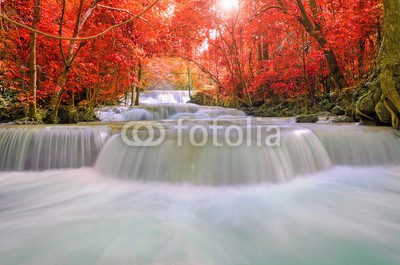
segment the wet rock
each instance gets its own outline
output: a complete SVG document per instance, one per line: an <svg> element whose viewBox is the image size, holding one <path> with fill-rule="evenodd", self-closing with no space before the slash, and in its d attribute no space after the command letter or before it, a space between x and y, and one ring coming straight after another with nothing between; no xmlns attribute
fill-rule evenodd
<svg viewBox="0 0 400 265"><path fill-rule="evenodd" d="M299 115L295 117L296 122L299 123L316 123L318 120L318 116L314 114L309 114L311 115Z"/></svg>

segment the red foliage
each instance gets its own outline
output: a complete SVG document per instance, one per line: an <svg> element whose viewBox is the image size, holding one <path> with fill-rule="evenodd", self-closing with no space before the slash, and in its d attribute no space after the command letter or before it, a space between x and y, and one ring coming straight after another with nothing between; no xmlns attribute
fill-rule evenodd
<svg viewBox="0 0 400 265"><path fill-rule="evenodd" d="M68 76L64 101L69 102L74 94L75 101L89 100L88 95L97 94L96 101L103 102L115 101L131 87L133 83L138 82L138 64L150 57L174 56L186 58L194 62L214 80L214 84L222 89L221 93L228 96L261 101L272 96L296 97L309 94L311 90L318 93L326 88L330 73L321 47L299 22L300 11L295 1L284 0L285 10L281 9L277 0L250 1L242 0L236 10L222 10L211 0L171 0L160 2L140 18L95 39L85 42L77 55ZM333 49L349 85L357 83L365 76L374 60L378 45L381 14L381 2L377 0L350 1L338 0L317 0L317 10L312 10L305 0L304 5L309 16L319 23L327 43L324 49ZM3 21L0 31L0 84L2 88L18 89L20 99L25 100L28 83L29 31ZM104 0L93 11L79 33L79 37L90 36L128 19L134 14L138 14L152 1L126 1ZM56 89L56 83L63 67L59 41L38 35L38 50L39 104L47 105ZM51 0L42 0L42 9L39 30L54 35L59 35L59 24L61 13L61 1ZM19 22L30 25L33 14L33 1L17 0L0 1L2 13ZM79 0L69 0L66 5L62 36L71 36L74 32ZM63 53L68 53L71 41L62 41ZM85 0L82 10L87 10L94 1ZM72 49L76 51L81 42L77 41Z"/></svg>

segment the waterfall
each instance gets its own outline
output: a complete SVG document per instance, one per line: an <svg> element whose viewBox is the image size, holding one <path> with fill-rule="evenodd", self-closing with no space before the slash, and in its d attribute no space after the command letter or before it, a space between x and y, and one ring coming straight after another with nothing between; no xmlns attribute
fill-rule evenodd
<svg viewBox="0 0 400 265"><path fill-rule="evenodd" d="M194 146L189 138L194 136L197 142L202 142L204 135L192 134L190 127L182 131L180 136L177 130L170 129L166 131L166 139L158 146L129 146L122 140L120 135L114 135L107 143L100 154L95 167L99 171L105 174L127 179L156 182L171 182L190 183L210 185L231 185L247 183L272 182L277 183L286 182L296 177L328 169L334 166L344 165L357 166L368 166L395 163L400 163L400 140L390 128L379 128L348 126L323 125L306 127L280 126L280 146L257 146L254 141L259 135L255 137L258 126L251 127L250 131L245 127L240 127L244 133L244 140L249 133L253 142L249 145L246 140L237 146L229 146L225 141L227 136L235 143L236 136L226 135L227 126L214 137L207 138L203 146ZM141 137L147 138L147 131L140 132ZM213 133L209 128L206 134L210 137ZM264 133L260 138L264 139L269 136ZM180 145L178 137L183 137ZM216 143L224 143L219 147ZM111 164L106 162L113 160Z"/></svg>
<svg viewBox="0 0 400 265"><path fill-rule="evenodd" d="M97 111L97 115L100 120L105 122L116 121L125 121L148 120L160 120L169 119L176 120L183 117L193 119L210 119L218 117L245 117L245 113L239 110L227 108L217 107L200 106L195 104L153 104L151 105L147 105L127 107L126 106L110 107L103 107Z"/></svg>
<svg viewBox="0 0 400 265"><path fill-rule="evenodd" d="M227 130L232 124L228 121L214 137L210 122L197 124L205 127L208 137L202 146L194 146L190 138L202 143L204 135L200 135L201 131L191 134L194 123L180 133L172 128L173 124L166 126L166 139L158 146L130 146L123 142L120 134L113 135L106 143L110 129L106 126L48 127L0 129L0 171L39 170L91 166L95 164L95 168L102 173L120 178L157 182L184 182L208 185L231 185L248 183L271 182L279 183L288 181L296 177L327 169L337 165L366 166L389 164L398 164L400 160L400 140L390 128L326 125L300 127L280 125L280 146L257 145L256 141L261 137L261 143L268 137L264 127L269 125L255 125L248 127L241 125L234 125L244 132L244 141L234 146L226 143L226 137L231 142L235 142L238 136L233 129L227 135ZM182 115L191 111L202 112L207 110L189 104L183 112L177 113L173 105L164 106L164 115ZM139 132L146 137L146 129ZM214 110L209 111L215 115L218 111ZM257 135L259 128L263 135ZM246 139L251 139L250 145Z"/></svg>
<svg viewBox="0 0 400 265"><path fill-rule="evenodd" d="M186 103L190 100L189 93L188 91L172 90L147 90L149 91L144 91L140 93L139 103L155 104L164 103L181 104Z"/></svg>
<svg viewBox="0 0 400 265"><path fill-rule="evenodd" d="M7 172L0 172L0 264L165 264L246 264L303 265L374 264L397 265L400 259L400 142L389 128L328 125L265 124L265 119L251 125L246 124L250 119L221 119L215 134L212 122L206 120L164 121L165 139L157 146L129 146L132 140L139 142L152 135L146 128L126 134L118 122L107 126L47 127L0 127L0 169ZM129 123L144 126L162 123L150 121ZM42 169L85 166L91 167L36 171ZM163 135L160 129L153 137L160 140ZM10 170L26 170L23 172L8 172ZM182 122L182 131L177 125Z"/></svg>
<svg viewBox="0 0 400 265"><path fill-rule="evenodd" d="M24 128L20 128L0 129L0 150L3 150L0 154L0 171L25 170L39 170L63 168L75 168L83 166L91 166L95 161L100 150L108 137L109 133L108 127L62 127Z"/></svg>
<svg viewBox="0 0 400 265"><path fill-rule="evenodd" d="M140 93L139 102L141 104L182 104L186 103L190 100L189 91L177 90L145 90L147 91L143 91ZM131 105L131 98L132 98L130 93L128 93L127 99L126 101L124 97L122 100L124 106L125 104L130 105Z"/></svg>
<svg viewBox="0 0 400 265"><path fill-rule="evenodd" d="M153 147L145 146L131 147L121 140L120 135L114 135L104 147L97 161L95 168L102 173L130 179L159 182L184 182L211 185L230 185L248 183L271 182L286 182L298 175L320 171L331 167L330 159L320 141L311 131L302 128L284 127L280 128L281 146L264 146L265 138L271 135L263 133L260 147L256 142L258 137L256 128L241 128L245 134L240 145L236 146L230 146L225 142L227 134L223 129L214 139L209 138L203 147L193 146L193 142L190 142L190 134L188 130L182 132L182 146L179 146L179 133L174 130L167 131L167 138L158 146ZM229 134L230 142L236 143L237 135ZM196 142L201 141L204 136L196 135ZM210 129L207 135L212 135Z"/></svg>
<svg viewBox="0 0 400 265"><path fill-rule="evenodd" d="M104 122L121 121L155 120L171 119L175 120L183 117L193 119L210 119L218 117L242 117L246 116L244 112L239 110L214 106L201 106L194 104L187 103L190 99L188 91L170 90L149 90L140 93L140 106L130 106L104 107L97 109L96 114L99 119ZM128 96L127 105L130 105L130 96ZM124 98L122 102L126 102Z"/></svg>
<svg viewBox="0 0 400 265"><path fill-rule="evenodd" d="M320 140L335 165L352 165L365 166L387 164L400 162L400 139L391 128L351 126L341 125L343 126L316 126L311 128Z"/></svg>

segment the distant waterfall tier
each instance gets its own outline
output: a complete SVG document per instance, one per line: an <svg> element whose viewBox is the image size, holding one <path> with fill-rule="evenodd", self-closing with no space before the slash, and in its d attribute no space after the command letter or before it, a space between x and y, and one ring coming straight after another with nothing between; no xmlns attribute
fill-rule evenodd
<svg viewBox="0 0 400 265"><path fill-rule="evenodd" d="M0 129L0 171L40 170L66 168L76 168L84 166L90 166L94 164L98 154L103 146L109 135L109 128L101 126L93 127L62 127L15 128L5 129Z"/></svg>
<svg viewBox="0 0 400 265"><path fill-rule="evenodd" d="M98 118L102 121L108 122L111 121L123 121L146 120L158 120L169 119L176 120L182 117L194 119L207 119L221 117L242 117L246 116L244 112L239 110L219 107L213 107L201 106L194 104L156 104L154 105L147 105L128 107L124 106L112 107L105 107L98 109L97 114Z"/></svg>
<svg viewBox="0 0 400 265"><path fill-rule="evenodd" d="M158 104L162 103L179 104L187 103L190 99L189 93L188 91L172 90L150 90L146 91L140 92L139 103L144 104ZM131 100L132 98L130 93L127 98L126 103L131 106ZM124 102L125 104L125 99Z"/></svg>
<svg viewBox="0 0 400 265"><path fill-rule="evenodd" d="M130 147L122 139L120 135L114 135L103 148L95 167L99 171L106 174L128 179L157 182L180 183L192 183L204 185L231 185L248 183L271 182L286 182L298 175L320 171L331 167L330 159L323 146L313 132L302 128L284 127L280 128L279 141L279 146L266 146L266 139L275 135L266 132L265 128L251 128L241 127L243 135L235 134L233 130L223 129L218 134L206 139L203 146L193 146L193 142L197 143L204 141L204 135L198 134L193 134L191 130L187 130L180 133L174 130L167 131L166 137L161 145L152 147L146 146ZM208 129L207 134L210 136L214 133ZM243 141L238 141L241 136Z"/></svg>

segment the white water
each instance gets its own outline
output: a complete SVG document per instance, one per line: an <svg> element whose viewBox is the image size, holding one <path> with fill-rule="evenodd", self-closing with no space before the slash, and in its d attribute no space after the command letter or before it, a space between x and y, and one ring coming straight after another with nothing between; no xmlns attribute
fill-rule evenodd
<svg viewBox="0 0 400 265"><path fill-rule="evenodd" d="M339 167L281 185L273 186L265 185L216 188L186 185L146 184L105 178L89 168L59 171L7 173L0 173L0 265L15 264L44 265L51 264L207 264L230 265L234 264L313 265L367 265L398 265L400 260L400 166L367 168Z"/></svg>
<svg viewBox="0 0 400 265"><path fill-rule="evenodd" d="M244 117L245 113L239 110L219 107L199 106L200 105L185 103L190 100L188 91L164 90L151 90L142 92L140 96L140 106L134 106L130 107L126 106L110 107L105 107L98 109L97 116L100 120L105 122L120 121L153 120L162 120L169 119L176 120L182 117L194 119L208 119L218 117ZM130 105L130 100L127 104Z"/></svg>
<svg viewBox="0 0 400 265"><path fill-rule="evenodd" d="M237 120L236 128L243 132L242 140L239 144L237 130L226 131L232 125L231 121L222 119L218 123L221 129L214 131L210 129L211 121L188 124L187 120L181 125L187 127L180 132L173 128L177 123L166 123L166 139L157 147L141 146L130 147L122 141L120 134L116 134L109 139L109 130L107 126L43 127L32 128L26 127L18 128L0 129L0 171L9 171L38 170L92 166L96 160L95 168L102 173L115 177L154 182L193 183L211 185L228 185L267 182L280 183L289 181L296 177L328 169L336 165L365 166L393 164L400 164L400 140L390 128L322 125L317 126L299 127L292 125L270 127L259 123L249 127L241 124L249 120ZM199 146L193 145L204 140L202 131L191 129L200 125L207 128L205 142ZM265 144L267 138L276 139L279 135L279 142L272 141L273 147ZM140 137L147 138L147 130L140 130ZM271 128L279 128L279 134L274 130L267 132ZM151 121L142 125L152 125Z"/></svg>
<svg viewBox="0 0 400 265"><path fill-rule="evenodd" d="M126 145L119 135L114 135L103 149L95 166L96 169L103 173L129 179L170 183L183 182L211 185L230 185L248 183L271 182L286 182L298 175L320 171L331 167L330 159L323 146L316 136L307 129L291 127L282 127L280 131L281 145L273 147L265 146L266 137L273 136L274 132L270 134L265 133L266 127L261 128L260 141L260 146L257 146L257 131L254 127L248 132L246 127L241 127L245 133L243 142L238 146L228 146L225 130L221 130L216 138L212 138L212 130L208 131L208 141L204 146L196 147L191 144L189 130L182 131L182 146L179 146L179 132L172 130L167 132L167 136L160 146L154 147L143 146L133 147ZM235 143L238 137L231 132L229 141ZM195 135L196 143L201 143L203 135ZM112 159L116 162L111 164L106 162ZM222 146L216 146L216 142Z"/></svg>
<svg viewBox="0 0 400 265"><path fill-rule="evenodd" d="M367 128L359 126L311 126L311 128L316 134L324 146L330 157L335 164L344 165L376 165L392 163L400 163L400 138L395 134L391 128L387 128L371 127Z"/></svg>
<svg viewBox="0 0 400 265"><path fill-rule="evenodd" d="M39 128L20 128L0 129L0 171L17 170L39 170L59 168L74 168L93 165L101 148L107 139L109 134L109 127L53 127L52 126Z"/></svg>
<svg viewBox="0 0 400 265"><path fill-rule="evenodd" d="M140 93L139 103L150 104L169 103L176 104L180 104L187 103L190 99L189 92L187 91L171 90L151 90L147 91L144 91Z"/></svg>
<svg viewBox="0 0 400 265"><path fill-rule="evenodd" d="M212 107L200 106L193 104L159 104L157 105L146 105L130 107L119 106L117 107L103 107L97 111L97 115L100 120L105 122L120 121L129 121L152 120L164 120L166 119L177 120L183 117L187 119L207 119L219 117L245 117L245 113L239 110L219 107Z"/></svg>
<svg viewBox="0 0 400 265"><path fill-rule="evenodd" d="M205 264L230 265L234 264L311 265L396 265L400 263L400 141L389 128L326 125L299 127L292 125L281 126L281 147L239 145L214 147L210 138L204 147L195 147L188 144L188 129L183 132L183 147L177 147L177 131L167 129L167 139L159 147L129 147L122 143L119 133L110 137L104 146L109 130L103 127L67 127L0 129L0 170L33 170L49 168L40 163L30 169L28 161L58 161L52 167L71 167L91 164L100 149L100 153L95 166L91 168L49 170L40 172L0 172L0 265L27 264L32 265L62 264ZM254 127L243 128L252 141L269 136L264 130L259 138ZM77 148L86 143L98 142L96 152L81 152L87 149ZM78 157L81 164L58 162L64 157ZM218 142L224 142L226 127L217 136ZM244 122L226 122L225 126ZM206 124L205 120L200 120L195 124ZM233 134L231 140L235 141L238 136ZM171 129L173 123L164 123Z"/></svg>

